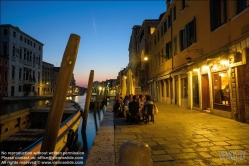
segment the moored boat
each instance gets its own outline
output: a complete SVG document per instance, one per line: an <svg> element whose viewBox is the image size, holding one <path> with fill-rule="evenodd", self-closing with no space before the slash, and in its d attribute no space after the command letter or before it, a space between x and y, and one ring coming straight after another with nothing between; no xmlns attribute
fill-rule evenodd
<svg viewBox="0 0 249 166"><path fill-rule="evenodd" d="M1 156L1 164L6 165L16 164L19 165L34 164L39 162L39 158L42 141L44 134L49 111L51 107L47 106L46 107L27 109L21 110L10 114L2 115L0 118L0 122L1 134L0 138ZM64 110L58 134L54 152L51 157L61 156L64 152L69 151L72 146L77 138L77 132L80 121L82 110L78 103L71 101L67 101L65 104Z"/></svg>

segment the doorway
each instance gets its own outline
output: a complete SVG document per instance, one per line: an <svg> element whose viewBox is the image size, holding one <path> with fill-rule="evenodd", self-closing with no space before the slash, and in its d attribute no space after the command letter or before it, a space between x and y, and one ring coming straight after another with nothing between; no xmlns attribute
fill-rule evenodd
<svg viewBox="0 0 249 166"><path fill-rule="evenodd" d="M175 104L178 105L179 105L179 90L178 77L175 77Z"/></svg>
<svg viewBox="0 0 249 166"><path fill-rule="evenodd" d="M202 74L202 110L206 110L210 109L210 100L209 85L208 74L204 74L203 76Z"/></svg>

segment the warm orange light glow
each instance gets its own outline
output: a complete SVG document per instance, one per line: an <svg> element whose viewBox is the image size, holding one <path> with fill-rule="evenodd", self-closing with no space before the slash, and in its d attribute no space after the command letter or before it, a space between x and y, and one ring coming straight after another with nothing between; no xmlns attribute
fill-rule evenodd
<svg viewBox="0 0 249 166"><path fill-rule="evenodd" d="M144 56L144 60L147 61L148 59L147 55L145 58Z"/></svg>
<svg viewBox="0 0 249 166"><path fill-rule="evenodd" d="M196 68L192 70L195 72L198 72L198 69Z"/></svg>
<svg viewBox="0 0 249 166"><path fill-rule="evenodd" d="M221 63L219 64L225 65L229 65L229 61L227 60L223 60L219 62Z"/></svg>
<svg viewBox="0 0 249 166"><path fill-rule="evenodd" d="M202 71L208 71L209 67L210 66L203 66L202 69Z"/></svg>
<svg viewBox="0 0 249 166"><path fill-rule="evenodd" d="M155 27L151 27L150 30L150 34L153 34L155 30Z"/></svg>

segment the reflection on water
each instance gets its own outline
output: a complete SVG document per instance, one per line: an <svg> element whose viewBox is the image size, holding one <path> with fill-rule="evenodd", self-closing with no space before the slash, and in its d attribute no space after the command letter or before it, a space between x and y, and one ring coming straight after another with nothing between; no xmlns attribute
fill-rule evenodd
<svg viewBox="0 0 249 166"><path fill-rule="evenodd" d="M87 123L86 132L81 132L82 126L82 117L81 120L78 130L78 138L74 145L72 149L73 151L77 151L84 152L83 159L84 160L76 160L79 161L83 161L84 164L87 157L89 151L92 146L95 137L101 121L103 118L104 111L102 110L96 112L98 113L94 116L93 110L90 110L88 116ZM35 107L46 104L46 102L48 102L48 100L42 100L38 101L28 101L17 103L10 103L12 104L5 103L1 103L0 106L0 115L6 114L27 108ZM83 96L77 96L70 98L72 100L78 103L84 111L85 100L86 96L85 95ZM76 165L80 165L82 166L82 164L74 164ZM52 101L50 100L49 100L50 103Z"/></svg>
<svg viewBox="0 0 249 166"><path fill-rule="evenodd" d="M100 123L103 118L104 111L103 110L97 111L97 113L95 116L93 110L90 110L88 116L87 123L86 132L83 132L81 131L82 127L82 117L78 130L78 137L77 141L74 146L73 150L75 151L79 151L84 152L83 159L84 164L88 154L88 153L91 148L95 137L98 129L100 125ZM85 97L87 96L83 95L85 96L78 96L72 97L72 100L76 102L80 105L82 109L84 109L85 101ZM77 161L81 161L83 160L79 160ZM76 163L75 165L77 165ZM78 165L80 165L79 163Z"/></svg>

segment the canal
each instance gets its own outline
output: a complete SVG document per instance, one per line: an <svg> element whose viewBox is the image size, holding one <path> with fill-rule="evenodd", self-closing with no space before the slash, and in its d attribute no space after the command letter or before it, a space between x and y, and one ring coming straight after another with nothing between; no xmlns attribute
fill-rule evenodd
<svg viewBox="0 0 249 166"><path fill-rule="evenodd" d="M92 110L89 111L87 125L86 132L81 132L82 126L82 119L81 117L80 124L78 130L78 138L75 144L72 149L72 151L75 151L84 152L84 156L78 156L84 158L77 161L83 161L84 164L88 154L88 153L91 148L98 129L100 125L100 123L103 118L103 117L105 110L105 106L104 109L97 111L97 115L96 113L95 117ZM37 101L27 101L11 103L12 104L2 103L0 105L0 115L6 114L17 111L22 109L40 106L40 105L44 105L47 101L51 102L51 100L41 100ZM82 95L84 96L76 96L69 98L72 100L76 102L80 105L83 110L84 108L86 95ZM83 165L81 164L77 164L81 166Z"/></svg>

